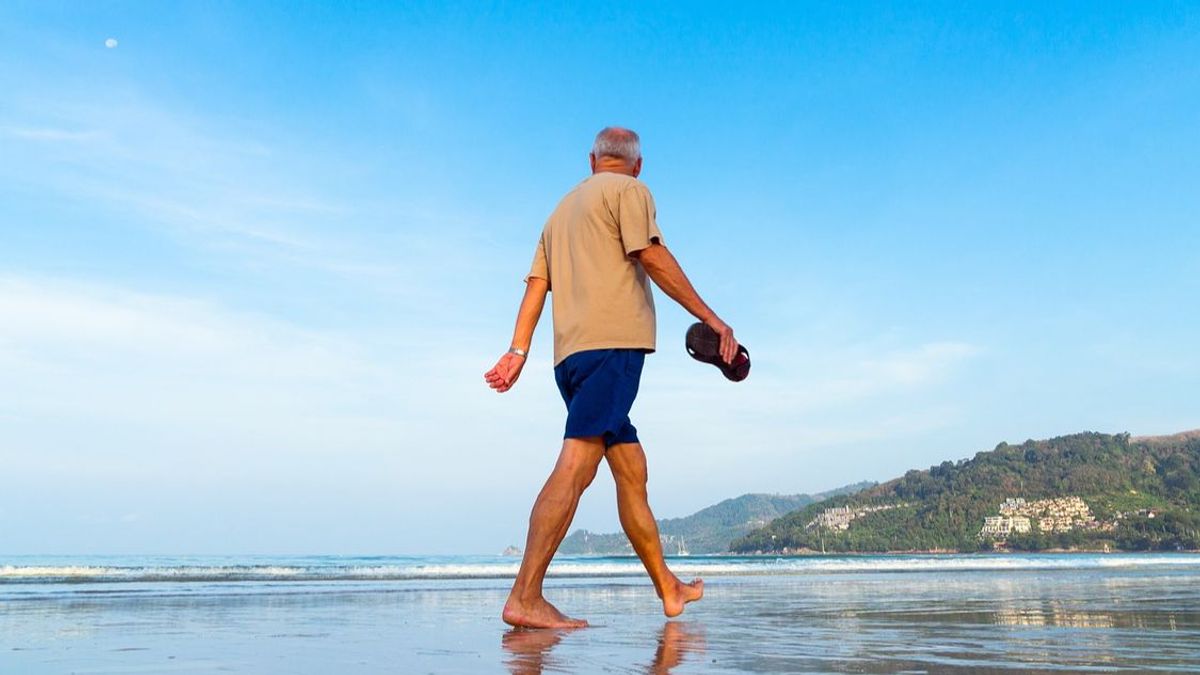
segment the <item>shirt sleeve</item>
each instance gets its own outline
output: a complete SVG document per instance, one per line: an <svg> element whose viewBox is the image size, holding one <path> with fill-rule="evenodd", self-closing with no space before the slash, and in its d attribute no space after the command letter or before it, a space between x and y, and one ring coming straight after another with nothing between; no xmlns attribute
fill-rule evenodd
<svg viewBox="0 0 1200 675"><path fill-rule="evenodd" d="M528 283L530 279L535 278L545 279L549 283L550 280L547 259L545 248L545 236L539 238L529 273L525 278L525 282Z"/></svg>
<svg viewBox="0 0 1200 675"><path fill-rule="evenodd" d="M656 221L656 208L651 193L642 183L635 183L621 192L617 216L621 239L627 255L645 249L653 243L662 243L662 236Z"/></svg>

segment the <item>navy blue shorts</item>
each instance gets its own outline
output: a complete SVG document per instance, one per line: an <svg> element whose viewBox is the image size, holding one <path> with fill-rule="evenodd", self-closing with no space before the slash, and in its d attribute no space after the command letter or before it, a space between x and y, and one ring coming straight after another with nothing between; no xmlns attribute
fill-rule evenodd
<svg viewBox="0 0 1200 675"><path fill-rule="evenodd" d="M578 352L569 356L554 368L555 379L568 411L564 438L603 437L606 448L616 444L638 442L636 429L630 421L629 413L637 393L646 353L635 349L600 349Z"/></svg>

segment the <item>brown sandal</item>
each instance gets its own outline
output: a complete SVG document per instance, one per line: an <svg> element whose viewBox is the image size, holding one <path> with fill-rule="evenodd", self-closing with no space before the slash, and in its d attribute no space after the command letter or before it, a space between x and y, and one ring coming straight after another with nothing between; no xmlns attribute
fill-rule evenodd
<svg viewBox="0 0 1200 675"><path fill-rule="evenodd" d="M714 329L701 322L697 322L688 328L685 341L685 347L689 355L701 362L717 366L726 378L737 383L747 378L750 370L750 361L748 349L739 344L738 352L731 364L726 364L720 355L720 338Z"/></svg>

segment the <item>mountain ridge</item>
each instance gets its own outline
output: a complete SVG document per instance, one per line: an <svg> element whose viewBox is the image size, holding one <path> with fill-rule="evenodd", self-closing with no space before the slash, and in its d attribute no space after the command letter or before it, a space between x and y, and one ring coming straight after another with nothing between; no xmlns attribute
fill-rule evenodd
<svg viewBox="0 0 1200 675"><path fill-rule="evenodd" d="M1132 438L1128 433L1112 434L1086 432L1014 445L1002 443L971 458L915 470L852 495L836 496L819 505L810 505L786 515L732 543L730 551L780 553L819 551L838 552L882 552L924 550L968 551L993 549L1200 550L1200 429L1175 434Z"/></svg>
<svg viewBox="0 0 1200 675"><path fill-rule="evenodd" d="M783 515L821 500L874 486L875 482L864 481L816 494L783 494L749 493L726 499L687 516L657 520L664 551L668 554L692 553L697 554L726 552L734 539ZM625 533L593 533L585 529L578 529L565 538L558 552L567 555L634 555Z"/></svg>

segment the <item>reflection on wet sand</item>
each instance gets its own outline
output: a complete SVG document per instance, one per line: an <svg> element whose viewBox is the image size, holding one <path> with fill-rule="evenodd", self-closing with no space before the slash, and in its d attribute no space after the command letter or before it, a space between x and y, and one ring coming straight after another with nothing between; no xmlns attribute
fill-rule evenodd
<svg viewBox="0 0 1200 675"><path fill-rule="evenodd" d="M687 622L667 621L660 632L658 644L654 660L647 672L657 675L666 674L682 663L685 657L690 654L704 654L706 643L704 633L701 627Z"/></svg>
<svg viewBox="0 0 1200 675"><path fill-rule="evenodd" d="M709 601L690 611L686 620L664 622L641 580L604 579L551 583L554 600L594 620L594 628L578 631L503 631L492 608L501 607L510 589L504 580L314 584L196 584L29 586L0 586L0 671L35 675L86 672L230 671L259 673L340 672L685 673L872 672L1019 672L1200 670L1200 562L1194 568L1066 570L1023 572L828 574L723 578L709 587Z"/></svg>
<svg viewBox="0 0 1200 675"><path fill-rule="evenodd" d="M1002 608L994 614L994 621L997 625L1020 626L1043 626L1081 628L1112 628L1116 626L1116 619L1111 613L1098 612L1076 611L1052 605L1048 607L1016 609Z"/></svg>
<svg viewBox="0 0 1200 675"><path fill-rule="evenodd" d="M564 670L565 664L558 664L551 652L552 648L562 640L567 631L550 629L533 629L513 628L504 633L502 640L502 647L508 656L505 661L511 675L539 675L547 670L551 672Z"/></svg>
<svg viewBox="0 0 1200 675"><path fill-rule="evenodd" d="M567 672L571 670L566 662L554 656L553 649L571 631L526 629L515 628L507 631L502 638L502 646L507 655L505 662L512 675L540 675L545 672ZM699 626L687 622L667 621L660 630L656 649L652 663L647 667L646 672L655 675L666 675L682 663L689 654L704 654L706 644L704 632Z"/></svg>

